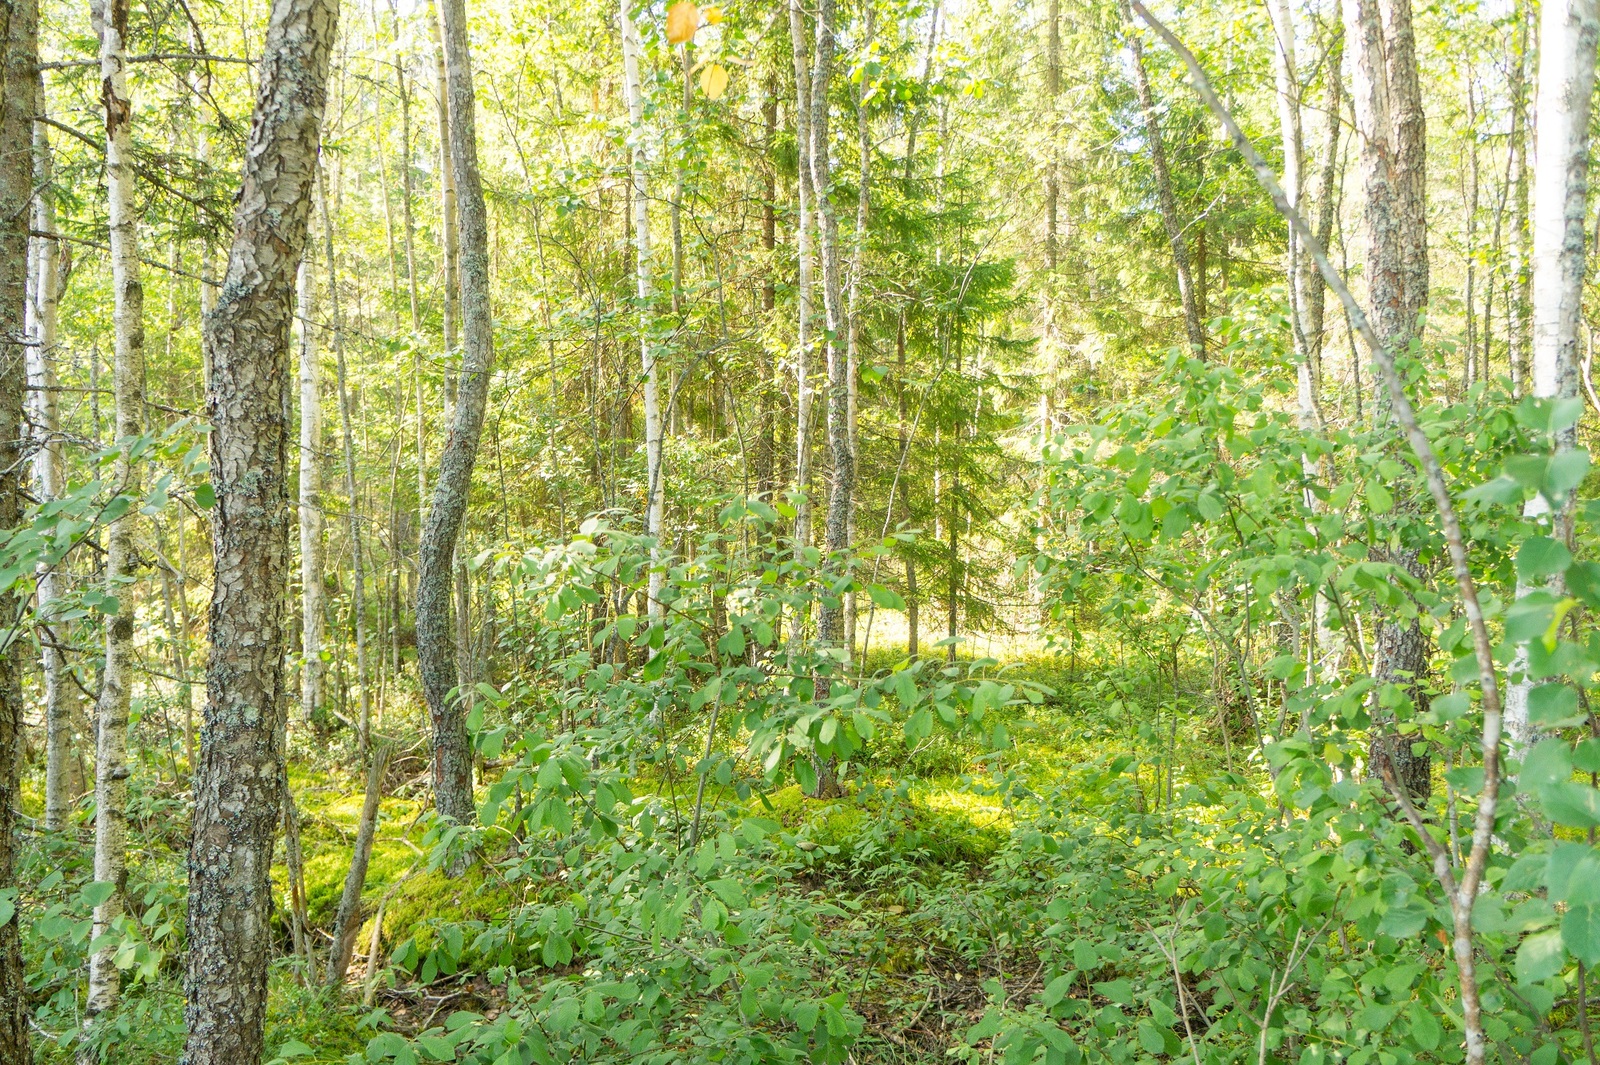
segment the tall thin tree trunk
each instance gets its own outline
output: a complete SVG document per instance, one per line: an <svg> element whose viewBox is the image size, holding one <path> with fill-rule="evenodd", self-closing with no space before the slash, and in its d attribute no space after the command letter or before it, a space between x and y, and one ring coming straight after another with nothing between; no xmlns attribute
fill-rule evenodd
<svg viewBox="0 0 1600 1065"><path fill-rule="evenodd" d="M640 71L641 45L626 0L619 9L626 99L633 136L630 203L635 253L635 274L639 337L644 385L644 409L646 456L646 533L653 539L651 569L647 580L648 614L653 621L661 616L660 594L662 589L664 489L662 482L662 441L664 429L660 401L660 377L657 352L651 338L653 289L648 184L648 156L644 142L643 113L643 90Z"/></svg>
<svg viewBox="0 0 1600 1065"><path fill-rule="evenodd" d="M299 527L302 597L302 632L301 719L308 725L324 701L326 666L322 658L325 626L323 518L320 456L322 439L320 363L314 322L315 282L313 261L309 247L298 270L296 326L299 332L299 372L300 414L299 437Z"/></svg>
<svg viewBox="0 0 1600 1065"><path fill-rule="evenodd" d="M1325 59L1324 138L1322 167L1318 183L1316 235L1321 247L1329 249L1340 200L1339 188L1343 99L1343 76L1341 70L1343 47L1343 29L1338 22L1331 29L1332 36ZM1313 361L1313 386L1321 388L1322 353L1326 337L1325 316L1325 283L1319 274L1313 270L1309 286L1305 291L1306 319L1308 326L1307 349Z"/></svg>
<svg viewBox="0 0 1600 1065"><path fill-rule="evenodd" d="M866 245L870 220L872 173L871 127L866 86L864 82L857 93L857 126L859 161L857 206L850 268L847 304L844 310L847 338L845 375L847 383L846 422L852 481L859 467L860 452L858 427L861 295ZM844 604L844 646L848 657L854 655L857 637L857 599L855 591L847 592ZM847 515L846 544L853 546L857 539L857 512L852 500ZM875 36L875 10L869 3L866 13L866 47L870 48Z"/></svg>
<svg viewBox="0 0 1600 1065"><path fill-rule="evenodd" d="M189 876L185 1057L188 1065L238 1065L263 1058L268 966L272 952L270 868L282 798L285 613L290 507L286 478L289 445L290 338L296 270L307 239L331 48L337 28L337 0L274 0L262 54L262 73L247 146L226 279L203 333L210 366L208 406L212 476L218 498L213 509L213 585L204 736L196 780Z"/></svg>
<svg viewBox="0 0 1600 1065"><path fill-rule="evenodd" d="M1046 260L1051 272L1058 266L1059 177L1056 142L1059 119L1057 112L1061 78L1060 44L1060 0L1048 0L1045 89L1049 111L1049 138L1047 142L1046 175Z"/></svg>
<svg viewBox="0 0 1600 1065"><path fill-rule="evenodd" d="M119 490L137 496L140 467L132 456L132 440L144 430L144 326L131 136L132 106L126 79L127 0L102 0L94 12L100 43L101 90L106 132L106 176L113 292L115 433L118 449L113 476ZM95 909L93 935L106 937L125 910L127 767L126 746L134 663L133 578L136 506L109 524L105 568L106 594L119 600L119 610L107 619L104 664L95 724L96 748L94 880L116 886ZM91 953L84 1017L85 1030L93 1027L99 1015L115 1006L120 990L120 972L113 961L115 950L110 945ZM84 1042L79 1061L93 1061L97 1056L93 1042Z"/></svg>
<svg viewBox="0 0 1600 1065"><path fill-rule="evenodd" d="M454 417L442 452L431 505L421 539L417 599L417 640L419 667L433 728L433 780L437 812L465 824L477 818L472 791L471 743L460 707L449 703L448 694L458 684L451 627L452 562L469 494L484 419L494 352L489 297L487 218L477 155L473 78L464 0L440 0L451 120L449 154L458 194L457 210L460 227L463 358Z"/></svg>
<svg viewBox="0 0 1600 1065"><path fill-rule="evenodd" d="M58 381L55 368L60 288L53 157L46 124L33 123L34 206L33 226L39 236L33 243L32 301L30 308L33 318L30 383L35 390L33 417L39 441L32 466L42 501L58 499L66 488L59 420ZM77 709L76 687L64 676L69 665L61 645L69 643L63 623L53 620L60 588L54 567L40 565L37 577L38 616L42 625L49 626L42 648L46 730L45 828L54 831L62 829L82 783L72 751L73 720ZM48 115L42 72L36 80L37 114Z"/></svg>
<svg viewBox="0 0 1600 1065"><path fill-rule="evenodd" d="M363 804L351 858L332 929L332 940L323 983L333 988L342 982L348 969L361 923L361 896L364 888L379 819L383 779L389 763L391 749L386 742L374 750L367 774Z"/></svg>
<svg viewBox="0 0 1600 1065"><path fill-rule="evenodd" d="M337 285L337 266L330 200L326 190L325 170L319 169L318 186L326 261L328 299L335 356L347 501L347 529L352 559L352 609L356 649L356 681L359 688L358 744L360 753L365 757L370 745L371 705L367 647L367 624L365 594L365 566L360 516L361 502L356 469L347 364L343 334L342 310Z"/></svg>
<svg viewBox="0 0 1600 1065"><path fill-rule="evenodd" d="M813 399L810 364L812 291L813 287L812 240L814 187L812 169L807 163L812 141L811 123L813 117L811 75L807 54L803 7L800 0L789 0L788 13L795 86L795 139L801 159L797 179L796 243L798 264L796 348L796 447L795 488L802 495L796 504L794 536L797 547L809 546L811 539L812 511L810 498L811 460L811 423ZM798 636L806 620L798 611L792 621L793 634Z"/></svg>
<svg viewBox="0 0 1600 1065"><path fill-rule="evenodd" d="M0 101L0 344L5 358L0 361L0 528L16 528L22 516L22 454L26 360L21 339L25 336L32 162L31 150L38 57L38 10L33 0L12 0L1 28L5 32ZM14 639L0 650L0 891L16 885L16 822L20 799L20 774L24 727L20 649ZM29 991L25 985L19 932L20 906L0 926L0 1062L29 1062ZM20 604L9 594L0 597L0 606L14 614Z"/></svg>
<svg viewBox="0 0 1600 1065"><path fill-rule="evenodd" d="M1600 7L1595 0L1546 0L1541 8L1537 112L1536 174L1533 203L1532 308L1532 395L1541 399L1576 399L1578 355L1586 249L1585 216L1588 186L1590 117L1595 78L1597 37L1600 33ZM1534 740L1528 700L1532 685L1526 651L1520 649L1512 666L1505 709L1506 732L1513 756L1519 756ZM1540 493L1525 503L1524 517L1549 529L1558 538L1571 539L1571 502L1553 514L1550 502ZM1556 434L1556 451L1569 451L1576 446L1576 425L1568 425ZM1536 590L1519 580L1517 592L1519 598Z"/></svg>
<svg viewBox="0 0 1600 1065"><path fill-rule="evenodd" d="M457 357L460 287L460 242L458 208L458 179L453 169L451 156L453 100L448 89L446 47L437 37L444 16L440 0L439 19L429 22L435 38L437 112L439 128L441 215L442 295L442 325L444 384L444 414L447 425L451 420L457 397L456 362Z"/></svg>
<svg viewBox="0 0 1600 1065"><path fill-rule="evenodd" d="M1192 277L1188 250L1182 223L1178 217L1176 200L1167 163L1159 117L1144 61L1143 43L1135 30L1129 36L1136 86L1144 122L1147 144L1156 181L1161 216L1172 254L1183 312L1186 337L1191 352L1203 358L1205 351L1204 327Z"/></svg>
<svg viewBox="0 0 1600 1065"><path fill-rule="evenodd" d="M769 79L765 89L766 96L763 107L764 136L763 143L767 164L764 168L764 196L762 206L762 243L766 275L762 289L762 310L770 318L776 309L777 185L776 169L771 160L776 145L778 110L776 79ZM756 480L758 497L770 503L775 484L775 390L778 384L773 378L775 361L767 344L760 345L760 383L756 451Z"/></svg>
<svg viewBox="0 0 1600 1065"><path fill-rule="evenodd" d="M1513 5L1518 15L1518 38L1510 64L1509 85L1511 112L1509 144L1510 182L1510 224L1506 294L1508 325L1508 360L1514 398L1526 393L1531 307L1529 256L1528 110L1527 99L1528 26L1533 16L1522 2Z"/></svg>

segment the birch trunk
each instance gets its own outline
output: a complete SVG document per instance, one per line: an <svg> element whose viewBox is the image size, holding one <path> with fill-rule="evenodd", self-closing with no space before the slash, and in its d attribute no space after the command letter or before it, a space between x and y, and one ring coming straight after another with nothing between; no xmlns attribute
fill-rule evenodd
<svg viewBox="0 0 1600 1065"><path fill-rule="evenodd" d="M132 458L131 441L143 431L144 329L131 132L132 106L126 79L128 0L102 0L95 10L106 137L105 159L113 294L115 434L118 450L113 477L120 491L137 496L140 467ZM117 599L120 608L107 619L101 691L96 713L94 880L116 886L93 911L93 937L109 936L125 908L128 767L126 746L134 663L132 585L137 507L131 507L109 526L105 560L106 594ZM120 972L114 963L113 945L91 953L84 1017L85 1031L93 1028L99 1015L115 1006L120 990ZM80 1046L79 1061L94 1061L99 1049L88 1040Z"/></svg>
<svg viewBox="0 0 1600 1065"><path fill-rule="evenodd" d="M647 168L648 157L644 140L643 113L643 90L640 71L641 45L626 0L619 9L626 98L632 132L630 196L635 250L635 275L642 371L644 378L644 409L646 456L646 532L653 539L651 569L648 579L648 615L653 621L660 618L663 556L662 544L664 497L662 478L662 451L663 423L660 402L660 379L657 354L651 338L653 287Z"/></svg>
<svg viewBox="0 0 1600 1065"><path fill-rule="evenodd" d="M795 487L800 496L796 503L794 537L797 549L811 543L812 508L809 496L812 458L810 435L813 399L810 364L810 345L811 307L813 283L812 242L813 176L807 160L812 142L812 92L801 0L789 0L788 11L795 85L795 133L798 154L796 243L798 264L796 348L796 448ZM794 635L798 635L805 618L797 612L792 623Z"/></svg>
<svg viewBox="0 0 1600 1065"><path fill-rule="evenodd" d="M818 0L814 64L811 89L810 167L820 241L826 333L824 340L828 378L826 421L832 469L825 534L825 560L830 569L843 563L852 524L855 476L850 423L850 388L841 285L838 222L830 195L831 175L828 98L836 48L834 30L835 0ZM818 641L826 647L840 647L844 638L843 597L825 593L818 614ZM840 793L833 757L818 760L817 797L834 797ZM828 680L819 677L817 697L827 699Z"/></svg>
<svg viewBox="0 0 1600 1065"><path fill-rule="evenodd" d="M1597 38L1600 34L1600 5L1594 0L1546 0L1541 8L1532 256L1532 393L1540 399L1576 399L1578 348L1585 266L1585 209L1588 186L1590 112L1595 79ZM1535 735L1529 717L1530 680L1526 650L1520 650L1511 668L1512 681L1507 690L1505 721L1512 756L1519 757L1532 743ZM1542 526L1553 525L1552 535L1570 540L1570 504L1557 515L1541 493L1526 503L1523 516ZM1556 450L1565 452L1576 446L1576 428L1571 424L1557 433ZM1518 597L1536 589L1518 581Z"/></svg>
<svg viewBox="0 0 1600 1065"><path fill-rule="evenodd" d="M185 1057L188 1065L237 1065L263 1058L268 964L272 953L270 869L282 794L283 754L280 720L284 697L285 603L290 505L285 474L289 448L290 332L297 267L306 242L331 47L337 27L337 0L273 0L226 276L203 333L210 366L208 406L212 476L218 500L212 510L213 586L204 730L195 793L189 879Z"/></svg>
<svg viewBox="0 0 1600 1065"><path fill-rule="evenodd" d="M370 746L371 705L367 650L365 574L360 518L361 505L357 479L341 307L337 284L337 268L330 202L325 187L323 171L319 169L318 186L326 263L328 296L335 356L347 501L347 526L352 558L352 609L356 648L357 684L359 688L358 749L364 757Z"/></svg>
<svg viewBox="0 0 1600 1065"><path fill-rule="evenodd" d="M17 340L25 335L29 231L29 202L32 195L31 149L38 56L38 10L33 0L13 0L4 21L3 93L0 97L0 345L5 348L0 365L0 528L16 528L22 516L21 445L24 430L25 354ZM25 739L19 651L14 640L0 647L0 889L13 888L16 880L16 812L20 804L20 752ZM28 992L24 980L18 913L0 923L0 1062L29 1062ZM15 614L20 604L9 594L0 597L0 607Z"/></svg>
<svg viewBox="0 0 1600 1065"><path fill-rule="evenodd" d="M440 459L431 505L420 540L417 609L418 662L433 729L432 772L437 812L467 825L477 821L472 789L472 752L463 712L447 696L458 685L451 620L454 553L468 499L485 413L494 352L489 293L487 218L477 155L473 77L464 0L440 0L450 111L450 152L460 226L463 359L454 414Z"/></svg>
<svg viewBox="0 0 1600 1065"><path fill-rule="evenodd" d="M299 437L299 527L302 597L302 633L301 718L309 726L324 700L326 666L322 658L325 625L323 519L320 458L322 438L322 421L320 397L320 363L317 351L314 321L315 284L313 260L308 250L298 269L296 326L299 331L299 370L300 414Z"/></svg>
<svg viewBox="0 0 1600 1065"><path fill-rule="evenodd" d="M30 349L30 385L36 389L32 415L38 440L32 468L42 501L56 500L66 488L59 421L58 382L55 369L60 279L52 151L45 123L33 123L33 184L38 191L33 204L33 227L39 236L33 243L31 311L34 327L28 331L36 346ZM41 643L46 723L46 776L44 825L53 832L63 828L82 783L72 751L73 720L77 710L76 689L64 675L69 666L60 645L68 642L65 629L51 623L59 594L58 577L53 567L40 565L37 577L38 614L47 638ZM41 116L48 113L42 73L36 80L36 110Z"/></svg>
<svg viewBox="0 0 1600 1065"><path fill-rule="evenodd" d="M1183 313L1186 338L1192 353L1203 358L1205 353L1204 326L1192 276L1189 255L1182 224L1178 218L1176 200L1166 159L1158 112L1144 63L1142 42L1136 31L1129 35L1137 91L1143 116L1146 137L1157 188L1160 212L1173 258Z"/></svg>

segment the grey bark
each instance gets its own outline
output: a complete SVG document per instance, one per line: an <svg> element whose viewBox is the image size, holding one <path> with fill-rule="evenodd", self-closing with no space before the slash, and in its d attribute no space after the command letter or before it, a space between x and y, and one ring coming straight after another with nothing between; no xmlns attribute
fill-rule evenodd
<svg viewBox="0 0 1600 1065"><path fill-rule="evenodd" d="M217 501L212 511L213 576L207 694L190 852L186 997L186 1065L237 1065L259 1061L263 1053L271 906L270 867L280 809L283 767L281 716L286 696L284 669L288 529L292 513L285 476L290 442L290 339L296 270L306 243L331 48L337 27L337 0L273 0L226 275L203 331L210 369L208 396L211 466Z"/></svg>
<svg viewBox="0 0 1600 1065"><path fill-rule="evenodd" d="M437 812L465 824L477 820L472 791L471 746L462 709L449 701L449 692L458 685L451 620L453 556L468 499L485 412L494 349L489 301L487 219L477 157L473 79L464 0L440 0L451 119L449 152L456 186L460 234L463 361L454 416L441 456L432 499L420 544L417 607L418 660L433 731L432 778Z"/></svg>
<svg viewBox="0 0 1600 1065"><path fill-rule="evenodd" d="M452 166L452 116L455 104L449 89L446 52L449 44L435 39L437 113L439 130L441 217L442 293L442 325L444 384L444 415L447 423L453 418L457 384L454 374L459 340L461 266L458 212L458 178ZM441 0L438 20L431 24L436 35L445 17Z"/></svg>

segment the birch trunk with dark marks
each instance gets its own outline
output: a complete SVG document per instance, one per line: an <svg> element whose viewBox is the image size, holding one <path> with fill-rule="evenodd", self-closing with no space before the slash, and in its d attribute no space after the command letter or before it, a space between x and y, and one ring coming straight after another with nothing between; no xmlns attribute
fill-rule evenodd
<svg viewBox="0 0 1600 1065"><path fill-rule="evenodd" d="M32 136L38 56L38 9L33 0L11 0L0 8L0 32L4 32L0 101L0 513L0 529L16 528L22 517L22 448L26 378L25 337L30 207L32 192ZM24 738L20 651L15 630L5 633L0 648L0 896L15 902L17 812L20 805L20 761ZM0 1062L30 1062L28 1011L29 994L24 978L17 911L0 923ZM0 594L0 611L14 616L20 605L11 593Z"/></svg>
<svg viewBox="0 0 1600 1065"><path fill-rule="evenodd" d="M268 968L272 950L270 870L282 794L283 757L281 717L287 695L284 665L290 505L286 475L290 442L290 338L297 267L306 243L331 48L337 27L337 0L273 0L226 275L203 331L210 370L208 393L211 465L217 500L212 512L213 578L206 708L195 788L189 880L185 1058L188 1065L238 1065L262 1060Z"/></svg>
<svg viewBox="0 0 1600 1065"><path fill-rule="evenodd" d="M803 8L800 0L789 0L788 13L795 88L795 134L798 154L796 243L798 264L795 368L797 389L795 429L796 439L795 489L802 495L795 503L794 538L797 547L809 546L812 537L811 474L812 454L810 429L813 401L810 363L812 296L814 283L812 254L813 202L816 196L811 168L806 162L813 139L811 125L813 117L811 75L807 54ZM797 611L793 619L791 636L797 638L804 625L805 616Z"/></svg>
<svg viewBox="0 0 1600 1065"><path fill-rule="evenodd" d="M489 300L487 218L477 155L473 78L464 0L441 0L440 6L451 118L449 152L457 193L460 251L463 360L454 414L441 455L432 500L420 541L417 604L417 654L433 732L432 776L436 811L466 825L476 821L472 789L472 748L461 706L450 701L449 692L458 685L451 618L454 553L466 507L484 419L493 357L493 339Z"/></svg>
<svg viewBox="0 0 1600 1065"><path fill-rule="evenodd" d="M322 419L321 410L321 376L314 319L315 301L314 265L309 247L298 270L296 327L299 334L299 370L300 414L299 437L299 525L302 601L302 631L301 718L308 725L324 701L326 669L322 656L325 627L323 517L321 474Z"/></svg>
<svg viewBox="0 0 1600 1065"><path fill-rule="evenodd" d="M1183 314L1186 339L1192 353L1204 358L1205 348L1204 326L1191 271L1190 259L1182 224L1178 217L1176 200L1165 153L1159 115L1145 66L1142 41L1134 31L1129 36L1136 86L1145 128L1146 139L1157 188L1159 209L1173 259Z"/></svg>
<svg viewBox="0 0 1600 1065"><path fill-rule="evenodd" d="M371 702L368 666L365 593L365 571L360 520L360 499L357 482L349 389L341 307L337 285L337 262L331 210L322 172L319 168L318 186L327 274L327 292L335 357L347 503L347 526L352 558L352 610L356 649L357 684L359 688L358 743L360 753L365 756L370 744Z"/></svg>
<svg viewBox="0 0 1600 1065"><path fill-rule="evenodd" d="M662 446L664 426L660 400L660 377L657 352L651 339L652 303L654 298L652 245L649 219L648 158L645 142L642 84L640 66L642 48L637 29L630 15L628 0L621 0L620 27L626 100L632 134L630 169L630 207L635 255L635 289L643 387L646 457L646 532L654 541L651 551L651 571L647 579L648 616L653 620L660 618L660 604L664 499L662 479Z"/></svg>
<svg viewBox="0 0 1600 1065"><path fill-rule="evenodd" d="M1532 394L1539 399L1575 399L1578 393L1578 350L1585 271L1585 208L1588 186L1590 113L1595 79L1597 35L1600 31L1600 9L1594 0L1546 0L1541 9L1537 112L1536 157L1540 162L1535 175L1532 259ZM1528 712L1532 680L1527 674L1527 650L1519 649L1510 671L1504 720L1512 755L1519 758L1536 737ZM1566 500L1558 512L1541 492L1526 502L1523 515L1549 535L1571 541L1571 505ZM1576 425L1568 425L1556 434L1557 453L1576 447ZM1518 598L1538 590L1519 579Z"/></svg>
<svg viewBox="0 0 1600 1065"><path fill-rule="evenodd" d="M825 531L825 565L829 570L842 563L852 525L855 474L850 421L850 388L846 331L842 298L838 218L832 202L828 96L836 52L834 0L818 0L811 101L809 168L816 207L826 332L824 343L828 376L826 422L832 468ZM818 614L818 640L824 647L841 648L844 637L843 596L830 592L824 594ZM835 771L835 758L819 758L816 795L825 798L841 794ZM828 678L818 677L817 698L827 699Z"/></svg>
<svg viewBox="0 0 1600 1065"><path fill-rule="evenodd" d="M33 183L37 192L33 207L34 240L30 280L32 295L28 309L32 318L29 383L34 390L32 417L38 442L33 461L34 479L42 502L60 498L66 486L59 419L58 380L55 367L59 309L60 281L53 157L46 124L33 123ZM83 783L73 751L72 734L79 706L76 688L65 675L69 665L61 646L70 642L61 622L54 619L61 588L55 567L41 564L37 573L38 620L45 636L41 648L46 726L46 773L44 827L52 832L62 829ZM36 113L48 114L42 73L35 81Z"/></svg>
<svg viewBox="0 0 1600 1065"><path fill-rule="evenodd" d="M139 467L132 457L132 442L144 429L144 354L143 297L138 244L138 220L132 152L132 104L126 79L128 0L102 0L92 13L99 39L99 60L106 141L105 161L113 296L115 436L118 450L112 477L119 491L138 496ZM105 561L105 593L120 605L107 620L100 696L95 713L95 827L94 880L115 887L93 910L93 937L108 936L125 909L128 767L126 745L135 659L132 583L135 553L134 538L138 510L135 505L109 525ZM86 1031L93 1029L99 1016L116 1005L121 985L112 944L91 953L83 1023ZM87 1040L80 1045L79 1061L88 1063L98 1059L98 1046Z"/></svg>

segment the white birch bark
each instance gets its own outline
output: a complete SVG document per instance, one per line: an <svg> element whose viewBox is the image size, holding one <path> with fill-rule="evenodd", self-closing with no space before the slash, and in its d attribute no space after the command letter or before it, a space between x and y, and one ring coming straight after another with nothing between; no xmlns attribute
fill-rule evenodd
<svg viewBox="0 0 1600 1065"><path fill-rule="evenodd" d="M29 383L34 390L33 420L39 443L33 459L34 477L41 500L58 499L65 487L62 443L59 436L58 382L55 367L60 287L52 151L45 123L33 123L34 179L33 229L40 235L33 243L29 334L35 344L29 349ZM58 645L67 642L65 630L52 622L60 582L53 567L41 565L36 576L39 620L48 628L42 650L46 729L45 828L59 831L65 824L79 784L72 749L72 722L77 708L76 689L63 675L69 664ZM36 112L41 115L48 114L42 73L36 81Z"/></svg>
<svg viewBox="0 0 1600 1065"><path fill-rule="evenodd" d="M298 270L296 327L299 335L299 364L298 381L300 397L299 454L299 529L302 596L302 634L301 717L308 724L323 702L326 666L322 658L325 625L323 515L320 457L322 438L320 367L314 325L315 291L314 265L308 248Z"/></svg>
<svg viewBox="0 0 1600 1065"><path fill-rule="evenodd" d="M105 157L113 295L115 432L119 449L113 478L121 492L138 492L139 468L130 455L129 442L143 430L144 330L131 133L132 104L126 79L128 0L102 0L95 12L106 135ZM93 936L107 935L124 912L127 782L126 743L134 664L132 575L137 507L132 507L109 526L106 557L106 594L117 598L119 609L107 619L102 689L96 712L96 750L94 879L116 887L94 910ZM113 962L114 948L107 946L91 954L84 1023L87 1029L118 1000L121 976ZM85 1043L79 1057L94 1056L93 1043Z"/></svg>
<svg viewBox="0 0 1600 1065"><path fill-rule="evenodd" d="M1540 399L1576 398L1578 345L1585 264L1585 212L1589 158L1589 129L1595 74L1597 40L1600 36L1600 5L1594 0L1547 0L1541 7L1532 229L1532 394ZM1505 725L1512 754L1519 755L1535 737L1529 718L1530 679L1526 652L1520 650L1511 668L1512 681L1507 690ZM1525 505L1524 516L1543 525L1554 525L1553 536L1571 535L1563 516L1552 513L1550 502L1538 494ZM1575 446L1575 428L1569 427L1557 434L1556 447L1559 452ZM1535 590L1519 581L1518 596Z"/></svg>
<svg viewBox="0 0 1600 1065"><path fill-rule="evenodd" d="M643 91L640 72L641 48L638 33L629 13L628 0L621 0L620 19L626 100L632 132L631 167L631 201L636 259L636 294L644 392L647 497L646 502L646 531L653 539L651 572L648 579L648 615L653 621L661 617L660 595L663 579L662 523L664 506L662 478L662 446L663 428L658 361L650 335L653 290L647 166L648 162L643 123Z"/></svg>
<svg viewBox="0 0 1600 1065"><path fill-rule="evenodd" d="M810 378L811 306L813 285L812 240L812 202L815 192L807 159L811 143L812 97L801 0L789 0L788 11L795 84L795 133L800 162L798 169L796 239L798 266L797 294L796 371L796 450L795 487L802 495L797 504L794 538L798 547L809 546L811 539L812 510L809 498L812 454L810 435L813 400L813 391ZM805 619L797 614L793 623L797 632Z"/></svg>

